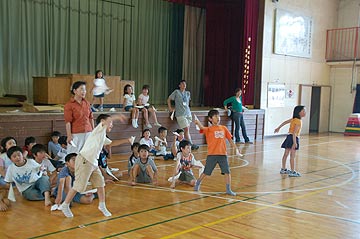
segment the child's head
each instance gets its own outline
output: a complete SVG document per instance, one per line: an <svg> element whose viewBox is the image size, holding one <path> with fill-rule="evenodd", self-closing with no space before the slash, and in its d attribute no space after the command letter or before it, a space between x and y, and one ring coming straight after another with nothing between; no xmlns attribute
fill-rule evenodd
<svg viewBox="0 0 360 239"><path fill-rule="evenodd" d="M58 142L59 138L61 135L62 134L58 131L53 131L51 135L51 139L56 145Z"/></svg>
<svg viewBox="0 0 360 239"><path fill-rule="evenodd" d="M306 115L305 106L299 105L295 107L293 111L293 118L297 118L300 119Z"/></svg>
<svg viewBox="0 0 360 239"><path fill-rule="evenodd" d="M31 137L27 137L25 140L25 145L30 151L32 148L36 143L36 139L34 137L30 136Z"/></svg>
<svg viewBox="0 0 360 239"><path fill-rule="evenodd" d="M17 145L17 142L15 138L10 136L6 137L1 140L2 153L7 152L8 149L12 147Z"/></svg>
<svg viewBox="0 0 360 239"><path fill-rule="evenodd" d="M107 132L110 132L111 131L113 126L113 122L111 116L112 115L106 114L101 114L97 117L96 122L97 126L98 124L103 123L107 125Z"/></svg>
<svg viewBox="0 0 360 239"><path fill-rule="evenodd" d="M144 95L148 95L149 93L150 86L148 85L143 85L142 90L142 94Z"/></svg>
<svg viewBox="0 0 360 239"><path fill-rule="evenodd" d="M141 143L135 142L131 145L131 149L133 153L138 152L138 151L140 144Z"/></svg>
<svg viewBox="0 0 360 239"><path fill-rule="evenodd" d="M158 132L160 137L165 138L166 138L167 134L167 128L166 128L162 126L158 128Z"/></svg>
<svg viewBox="0 0 360 239"><path fill-rule="evenodd" d="M71 153L67 155L66 155L65 159L65 163L68 168L72 171L76 170L75 169L75 160L77 156L77 154L75 153Z"/></svg>
<svg viewBox="0 0 360 239"><path fill-rule="evenodd" d="M22 149L18 146L14 146L10 148L6 151L7 155L10 159L16 166L20 166L24 164L24 158L22 153Z"/></svg>
<svg viewBox="0 0 360 239"><path fill-rule="evenodd" d="M192 146L191 142L186 140L182 140L179 144L179 148L180 152L181 152L185 155L188 156L191 152L191 146Z"/></svg>
<svg viewBox="0 0 360 239"><path fill-rule="evenodd" d="M133 94L133 90L131 85L130 84L126 84L128 85L125 85L124 90L124 95L127 94L132 95Z"/></svg>
<svg viewBox="0 0 360 239"><path fill-rule="evenodd" d="M211 110L208 113L208 120L214 125L218 125L220 122L220 115L218 110L213 110L215 109Z"/></svg>
<svg viewBox="0 0 360 239"><path fill-rule="evenodd" d="M180 135L178 137L177 135L177 140L180 141L182 141L184 138L184 130L182 129L176 129L178 130L174 131L175 132Z"/></svg>
<svg viewBox="0 0 360 239"><path fill-rule="evenodd" d="M45 146L41 144L35 144L31 149L31 153L32 153L35 159L36 160L40 161L46 158L47 157L46 150Z"/></svg>
<svg viewBox="0 0 360 239"><path fill-rule="evenodd" d="M86 82L82 81L77 81L73 83L71 89L71 93L76 96L83 97L81 98L85 98L86 92Z"/></svg>
<svg viewBox="0 0 360 239"><path fill-rule="evenodd" d="M179 84L179 89L181 90L185 90L186 88L186 81L185 80L181 80Z"/></svg>
<svg viewBox="0 0 360 239"><path fill-rule="evenodd" d="M150 138L151 133L149 129L144 129L142 133L142 137L147 139Z"/></svg>
<svg viewBox="0 0 360 239"><path fill-rule="evenodd" d="M103 71L101 70L97 70L95 73L95 79L99 78L103 78Z"/></svg>
<svg viewBox="0 0 360 239"><path fill-rule="evenodd" d="M67 136L60 136L58 142L61 146L62 148L66 149L67 147Z"/></svg>
<svg viewBox="0 0 360 239"><path fill-rule="evenodd" d="M150 150L149 146L148 146L144 144L140 145L138 149L139 155L141 159L147 159L149 155L149 150Z"/></svg>

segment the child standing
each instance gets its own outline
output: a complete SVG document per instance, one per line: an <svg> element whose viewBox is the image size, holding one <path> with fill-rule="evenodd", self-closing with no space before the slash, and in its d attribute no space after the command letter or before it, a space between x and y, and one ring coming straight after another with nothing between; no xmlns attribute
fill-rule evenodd
<svg viewBox="0 0 360 239"><path fill-rule="evenodd" d="M59 206L66 217L73 217L73 214L70 209L70 204L77 192L84 192L87 186L87 182L90 181L97 190L99 198L99 204L98 209L107 217L112 215L106 207L105 200L105 184L104 179L98 166L98 162L97 158L101 151L104 145L111 145L112 141L106 137L106 133L111 132L113 125L113 119L124 121L126 116L119 114L112 117L107 114L100 114L96 121L97 125L95 129L91 132L79 154L77 156L75 162L75 180L73 186L66 196L65 201Z"/></svg>
<svg viewBox="0 0 360 239"><path fill-rule="evenodd" d="M210 110L208 113L208 120L211 122L212 126L208 127L204 127L199 120L195 120L195 124L199 126L201 133L205 134L207 145L208 143L208 154L204 171L200 176L200 178L196 181L194 189L195 191L199 191L201 182L206 176L210 176L213 170L218 163L221 169L221 174L225 175L226 185L226 194L233 196L237 195L231 189L231 178L227 155L226 146L226 139L236 150L236 154L242 156L239 151L235 144L232 140L232 136L228 129L224 126L220 125L220 115L218 110Z"/></svg>
<svg viewBox="0 0 360 239"><path fill-rule="evenodd" d="M127 84L124 88L124 101L123 103L124 111L130 111L131 113L132 125L134 128L138 128L139 127L138 125L139 109L135 107L136 105L136 99L134 94L133 93L133 89L131 85Z"/></svg>
<svg viewBox="0 0 360 239"><path fill-rule="evenodd" d="M7 152L8 157L10 158L13 163L9 167L5 177L5 181L9 183L15 182L17 188L24 198L31 201L36 201L45 200L45 206L51 206L50 193L50 182L48 176L44 175L42 171L40 171L40 165L32 159L24 159L21 148L17 146L12 146Z"/></svg>
<svg viewBox="0 0 360 239"><path fill-rule="evenodd" d="M142 92L138 97L138 104L139 106L143 106L145 107L140 110L144 113L143 114L145 121L145 123L147 128L152 128L152 127L149 121L149 112L152 114L155 122L154 125L159 127L162 125L158 123L158 122L156 114L156 111L154 107L150 107L150 104L148 103L149 99L149 90L150 86L148 85L144 85L142 88Z"/></svg>
<svg viewBox="0 0 360 239"><path fill-rule="evenodd" d="M196 179L192 171L193 166L194 167L203 168L204 166L201 167L202 164L196 163L195 157L194 156L191 152L191 143L186 140L184 140L179 143L180 151L177 155L177 159L172 180L171 188L175 188L175 185L177 180L175 179L176 175L180 172L180 174L178 178L178 181L194 186L196 181Z"/></svg>
<svg viewBox="0 0 360 239"><path fill-rule="evenodd" d="M279 174L287 174L291 177L300 177L301 175L300 173L295 171L295 158L296 152L299 148L299 140L298 136L299 136L301 130L302 124L301 118L305 117L306 113L305 106L299 105L294 108L293 113L293 117L285 121L277 127L274 131L274 133L278 133L281 128L287 124L290 124L288 134L286 138L281 147L285 149L282 159L282 167ZM286 162L290 152L290 166L291 170L286 169Z"/></svg>
<svg viewBox="0 0 360 239"><path fill-rule="evenodd" d="M135 186L137 182L138 183L151 183L152 181L153 185L157 185L157 168L154 161L150 158L149 157L149 148L147 145L143 144L141 145L140 145L138 150L140 158L136 161L134 166L133 166L131 178L131 185Z"/></svg>
<svg viewBox="0 0 360 239"><path fill-rule="evenodd" d="M94 82L93 80L94 85L92 90L93 96L91 107L91 109L93 112L98 111L103 111L103 107L104 99L105 94L108 94L112 92L113 90L109 88L106 84L102 70L97 70L95 73L95 77ZM94 106L96 99L99 99L99 106L97 110Z"/></svg>

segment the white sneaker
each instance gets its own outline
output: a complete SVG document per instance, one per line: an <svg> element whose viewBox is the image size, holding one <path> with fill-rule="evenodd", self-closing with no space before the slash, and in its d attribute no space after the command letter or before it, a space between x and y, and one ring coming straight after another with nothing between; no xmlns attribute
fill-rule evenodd
<svg viewBox="0 0 360 239"><path fill-rule="evenodd" d="M159 127L163 126L157 122L156 122L152 125Z"/></svg>
<svg viewBox="0 0 360 239"><path fill-rule="evenodd" d="M145 126L149 129L153 128L152 127L150 123Z"/></svg>
<svg viewBox="0 0 360 239"><path fill-rule="evenodd" d="M135 136L131 136L130 139L130 143L132 146L134 142L136 137Z"/></svg>

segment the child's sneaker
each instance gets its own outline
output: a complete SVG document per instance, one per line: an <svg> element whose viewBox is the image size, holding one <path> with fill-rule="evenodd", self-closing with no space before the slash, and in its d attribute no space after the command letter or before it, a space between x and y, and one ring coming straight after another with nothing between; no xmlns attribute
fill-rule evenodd
<svg viewBox="0 0 360 239"><path fill-rule="evenodd" d="M156 122L155 121L154 126L161 127L162 125L160 123Z"/></svg>
<svg viewBox="0 0 360 239"><path fill-rule="evenodd" d="M150 123L146 125L146 128L151 129L152 127Z"/></svg>
<svg viewBox="0 0 360 239"><path fill-rule="evenodd" d="M104 110L103 106L101 106L98 108L100 112L103 112Z"/></svg>
<svg viewBox="0 0 360 239"><path fill-rule="evenodd" d="M286 169L281 168L280 173L281 174L290 174L291 172L291 170L289 170L285 168Z"/></svg>
<svg viewBox="0 0 360 239"><path fill-rule="evenodd" d="M129 142L130 140L130 144L133 145L134 142L136 137L135 136L131 136Z"/></svg>
<svg viewBox="0 0 360 239"><path fill-rule="evenodd" d="M291 171L289 174L289 177L301 177L301 174L300 173L295 171ZM290 171L289 169L288 171Z"/></svg>
<svg viewBox="0 0 360 239"><path fill-rule="evenodd" d="M91 111L93 112L97 112L98 110L93 106L91 106Z"/></svg>
<svg viewBox="0 0 360 239"><path fill-rule="evenodd" d="M201 182L197 180L194 187L194 191L199 191L200 189Z"/></svg>

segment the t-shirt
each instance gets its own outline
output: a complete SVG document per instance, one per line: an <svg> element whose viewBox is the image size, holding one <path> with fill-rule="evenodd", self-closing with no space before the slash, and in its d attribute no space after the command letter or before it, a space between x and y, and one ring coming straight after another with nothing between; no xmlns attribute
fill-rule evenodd
<svg viewBox="0 0 360 239"><path fill-rule="evenodd" d="M223 106L228 106L226 105L231 104L232 106L232 110L235 112L243 112L242 105L242 96L240 96L239 102L236 98L236 96L233 96L225 100L223 104L225 105Z"/></svg>
<svg viewBox="0 0 360 239"><path fill-rule="evenodd" d="M56 169L53 165L49 159L43 159L43 160L40 165L40 169L43 170L49 171L50 172L54 172Z"/></svg>
<svg viewBox="0 0 360 239"><path fill-rule="evenodd" d="M83 147L80 151L80 155L95 166L98 166L98 158L101 151L104 145L107 145L112 143L112 141L106 137L106 132L107 126L106 126L101 123L96 127L95 127L88 137Z"/></svg>
<svg viewBox="0 0 360 239"><path fill-rule="evenodd" d="M146 96L142 94L141 93L138 97L139 102L140 100L141 105L144 105L148 103L149 99L149 95L146 95Z"/></svg>
<svg viewBox="0 0 360 239"><path fill-rule="evenodd" d="M163 155L170 154L170 152L167 152L165 143L161 141L156 139L155 142L155 147L158 147L159 145L159 150L157 150L156 155Z"/></svg>
<svg viewBox="0 0 360 239"><path fill-rule="evenodd" d="M5 174L6 174L8 167L12 164L13 164L11 160L9 158L6 153L4 153L0 155L0 166L4 167Z"/></svg>
<svg viewBox="0 0 360 239"><path fill-rule="evenodd" d="M177 155L177 159L179 160L180 158L181 171L186 171L192 173L191 167L194 165L195 165L195 158L193 154L191 152L188 157L184 157L182 153L180 151Z"/></svg>
<svg viewBox="0 0 360 239"><path fill-rule="evenodd" d="M138 158L133 154L129 157L128 166L128 171L129 173L131 169L136 162L139 158Z"/></svg>
<svg viewBox="0 0 360 239"><path fill-rule="evenodd" d="M125 100L126 98L125 103L126 103L125 107L128 106L133 106L134 104L135 99L136 101L135 95L131 94L133 95L125 94L124 97Z"/></svg>
<svg viewBox="0 0 360 239"><path fill-rule="evenodd" d="M20 192L24 191L34 184L42 175L40 171L40 164L38 164L35 160L31 159L26 159L25 158L26 162L23 166L19 167L14 164L10 165L8 169L5 177L5 181L10 183L15 182L16 186Z"/></svg>
<svg viewBox="0 0 360 239"><path fill-rule="evenodd" d="M98 160L98 165L102 168L106 169L107 167L107 158L109 154L105 148L102 148L102 149L99 155Z"/></svg>
<svg viewBox="0 0 360 239"><path fill-rule="evenodd" d="M289 132L289 134L293 134L295 129L295 126L298 125L299 127L297 131L296 133L295 131L295 135L298 136L299 136L302 126L302 122L301 120L297 118L293 118L290 123Z"/></svg>
<svg viewBox="0 0 360 239"><path fill-rule="evenodd" d="M221 125L214 125L209 127L205 127L199 131L205 135L208 146L208 155L227 155L226 146L226 139L231 140L232 140L232 136L228 129L225 126Z"/></svg>
<svg viewBox="0 0 360 239"><path fill-rule="evenodd" d="M67 149L61 147L57 154L57 155L59 158L58 162L59 161L63 163L65 163L65 158L67 154Z"/></svg>
<svg viewBox="0 0 360 239"><path fill-rule="evenodd" d="M141 144L139 145L144 144L145 144L151 148L155 147L154 146L153 140L151 138L147 139L146 140L143 136L143 139L142 137L139 143Z"/></svg>
<svg viewBox="0 0 360 239"><path fill-rule="evenodd" d="M135 163L136 165L137 163L140 167L141 171L145 172L146 171L146 167L149 165L150 165L153 171L156 172L157 172L157 168L154 161L150 158L149 157L145 163L141 162L141 160L142 159L138 158Z"/></svg>
<svg viewBox="0 0 360 239"><path fill-rule="evenodd" d="M106 84L105 79L101 78L97 78L92 82L94 82L94 86L95 86L93 89L93 95L100 95L104 93L109 89L107 85Z"/></svg>
<svg viewBox="0 0 360 239"><path fill-rule="evenodd" d="M191 99L190 94L190 92L188 91L181 92L178 88L177 90L174 90L169 97L171 100L175 101L175 115L176 117L183 116L191 116L191 112L189 107L189 103Z"/></svg>
<svg viewBox="0 0 360 239"><path fill-rule="evenodd" d="M61 146L58 142L56 145L53 141L49 141L48 144L48 150L51 151L51 157L53 157L57 155L61 148Z"/></svg>

